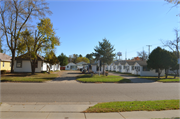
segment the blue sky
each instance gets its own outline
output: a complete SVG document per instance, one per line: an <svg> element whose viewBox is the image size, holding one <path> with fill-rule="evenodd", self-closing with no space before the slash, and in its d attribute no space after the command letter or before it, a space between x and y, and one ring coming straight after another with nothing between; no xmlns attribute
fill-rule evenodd
<svg viewBox="0 0 180 119"><path fill-rule="evenodd" d="M81 54L84 56L89 53L94 52L94 47L104 38L108 39L115 48L115 53L122 52L122 59L126 58L125 57L125 53L127 50L127 58L137 57L137 51L142 51L143 49L148 52L148 47L145 45L152 45L151 51L158 46L162 46L160 39L167 40L171 40L175 39L175 34L173 30L174 28L178 28L180 20L179 19L180 17L176 16L178 13L179 8L171 8L173 4L169 4L162 0L86 0L82 1L72 0L57 0L55 1L48 1L50 9L53 13L52 15L48 16L53 24L56 33L60 38L61 45L56 48L56 54L57 56L63 53L68 56L74 54Z"/></svg>

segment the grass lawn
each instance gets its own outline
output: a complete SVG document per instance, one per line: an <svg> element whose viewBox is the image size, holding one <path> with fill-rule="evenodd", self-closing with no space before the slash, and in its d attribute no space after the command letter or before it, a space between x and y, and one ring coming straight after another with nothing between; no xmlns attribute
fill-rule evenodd
<svg viewBox="0 0 180 119"><path fill-rule="evenodd" d="M89 108L85 111L84 112L94 113L111 112L117 112L134 111L152 111L169 110L175 110L180 108L179 104L180 100L157 100L155 101L129 101L113 102L99 103L94 106L93 106Z"/></svg>
<svg viewBox="0 0 180 119"><path fill-rule="evenodd" d="M180 81L179 77L176 77L176 79L174 79L174 76L168 76L166 80L165 77L165 76L160 77L160 79L159 79L156 77L150 77L144 76L140 76L138 77L143 78L156 81L161 82L179 82Z"/></svg>
<svg viewBox="0 0 180 119"><path fill-rule="evenodd" d="M90 75L92 74L86 74L78 76L77 75L77 80L81 82L88 83L130 83L132 82L128 79L122 78L124 77L110 75L106 76L100 75L100 76L96 74L92 76Z"/></svg>
<svg viewBox="0 0 180 119"><path fill-rule="evenodd" d="M1 82L42 82L54 79L55 78L58 76L57 72L52 72L51 74L45 73L35 73L35 75L31 75L31 73L10 73L1 75Z"/></svg>

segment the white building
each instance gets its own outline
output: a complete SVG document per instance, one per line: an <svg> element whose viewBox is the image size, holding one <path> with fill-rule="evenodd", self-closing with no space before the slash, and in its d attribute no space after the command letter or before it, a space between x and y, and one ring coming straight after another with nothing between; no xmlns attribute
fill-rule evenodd
<svg viewBox="0 0 180 119"><path fill-rule="evenodd" d="M147 68L147 62L145 61L136 61L134 65L134 71L131 73L134 74L142 76L158 76L158 71L154 69L151 69ZM162 70L162 72L160 76L164 76L165 74L165 70Z"/></svg>
<svg viewBox="0 0 180 119"><path fill-rule="evenodd" d="M25 54L18 57L15 57L14 68L14 72L32 72L31 68L31 64L29 59L27 55L28 54ZM36 65L35 72L41 72L42 66L43 68L43 64L44 58L42 56L38 55Z"/></svg>
<svg viewBox="0 0 180 119"><path fill-rule="evenodd" d="M65 70L77 70L77 65L73 63L69 63L65 66Z"/></svg>

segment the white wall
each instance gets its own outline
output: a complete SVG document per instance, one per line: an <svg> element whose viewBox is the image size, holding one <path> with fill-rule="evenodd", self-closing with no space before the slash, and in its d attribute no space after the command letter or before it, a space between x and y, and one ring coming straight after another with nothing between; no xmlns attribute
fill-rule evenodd
<svg viewBox="0 0 180 119"><path fill-rule="evenodd" d="M140 76L158 76L158 73L155 72L155 70L151 70L149 71L141 71ZM165 74L165 70L163 70L160 76L164 76ZM142 66L141 69L143 69Z"/></svg>
<svg viewBox="0 0 180 119"><path fill-rule="evenodd" d="M31 67L30 61L26 60L22 60L22 68L17 68L16 65L16 61L15 59L14 66L14 72L32 72ZM42 61L38 61L38 68L35 68L35 72L41 72L41 65Z"/></svg>
<svg viewBox="0 0 180 119"><path fill-rule="evenodd" d="M65 70L77 70L77 68L75 68L71 69L71 66L77 66L72 63L70 63L65 66Z"/></svg>

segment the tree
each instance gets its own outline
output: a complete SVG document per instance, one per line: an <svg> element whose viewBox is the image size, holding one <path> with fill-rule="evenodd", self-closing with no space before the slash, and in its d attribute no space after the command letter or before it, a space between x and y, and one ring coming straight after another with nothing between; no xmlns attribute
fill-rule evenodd
<svg viewBox="0 0 180 119"><path fill-rule="evenodd" d="M90 63L88 58L84 57L79 57L77 58L75 63L81 62L84 61L82 62Z"/></svg>
<svg viewBox="0 0 180 119"><path fill-rule="evenodd" d="M2 42L0 37L0 53L3 53L2 46Z"/></svg>
<svg viewBox="0 0 180 119"><path fill-rule="evenodd" d="M166 50L164 50L163 53L163 60L165 72L166 76L165 74L165 78L169 77L168 76L168 72L171 67L175 68L173 67L177 65L177 58L175 54Z"/></svg>
<svg viewBox="0 0 180 119"><path fill-rule="evenodd" d="M105 70L105 64L110 64L112 62L115 55L113 52L115 51L114 46L112 46L110 42L105 37L102 42L99 42L99 46L96 46L94 50L95 51L94 55L96 58L96 60L101 60L103 67L103 75L105 75L104 68Z"/></svg>
<svg viewBox="0 0 180 119"><path fill-rule="evenodd" d="M86 57L87 58L89 59L90 63L93 63L94 62L93 53L89 53L91 54L87 54Z"/></svg>
<svg viewBox="0 0 180 119"><path fill-rule="evenodd" d="M45 19L41 19L41 21L37 26L38 30L35 30L35 33L34 38L31 32L26 29L25 31L21 32L21 37L20 35L19 41L17 46L18 54L22 54L27 53L28 56L30 60L32 73L33 75L35 72L35 68L37 60L38 52L46 52L46 54L52 54L52 51L55 47L56 46L60 44L59 42L59 38L55 36L55 32L54 31L53 26L49 18L43 18Z"/></svg>
<svg viewBox="0 0 180 119"><path fill-rule="evenodd" d="M79 56L80 57L82 57L81 53Z"/></svg>
<svg viewBox="0 0 180 119"><path fill-rule="evenodd" d="M143 61L144 60L147 60L148 58L147 52L145 52L144 50L140 52L137 52L137 56L141 57Z"/></svg>
<svg viewBox="0 0 180 119"><path fill-rule="evenodd" d="M48 54L47 52L45 56L46 63L47 61L50 65L51 66L55 64L59 64L59 61L54 52L54 51L51 50ZM48 71L50 74L50 68L51 67L47 66Z"/></svg>
<svg viewBox="0 0 180 119"><path fill-rule="evenodd" d="M161 39L161 41L164 45L164 47L168 47L172 52L174 52L178 59L179 57L179 52L180 46L179 45L180 41L180 37L178 33L179 31L176 29L174 29L176 35L176 39L172 41L171 40L163 41Z"/></svg>
<svg viewBox="0 0 180 119"><path fill-rule="evenodd" d="M58 56L58 60L59 60L61 66L66 66L68 63L68 57L62 53L60 53L62 54Z"/></svg>
<svg viewBox="0 0 180 119"><path fill-rule="evenodd" d="M157 48L153 50L149 56L149 59L147 61L147 67L151 69L152 68L153 69L157 69L158 71L158 78L160 78L160 75L162 71L165 67L164 66L165 63L163 62L164 60L164 50L159 47L157 47Z"/></svg>
<svg viewBox="0 0 180 119"><path fill-rule="evenodd" d="M20 32L25 28L30 26L28 26L28 21L33 18L38 18L43 17L47 14L45 13L51 14L51 11L49 11L49 7L47 6L48 4L42 0L1 0L0 11L0 31L3 32L5 38L8 46L12 54L12 59L11 72L14 72L14 63L16 54L17 44L18 40L20 36Z"/></svg>

